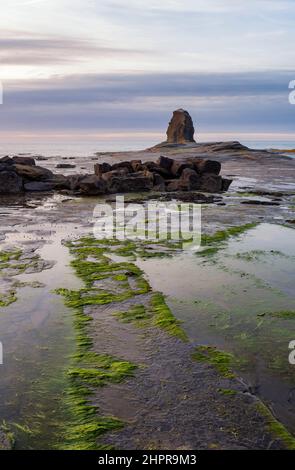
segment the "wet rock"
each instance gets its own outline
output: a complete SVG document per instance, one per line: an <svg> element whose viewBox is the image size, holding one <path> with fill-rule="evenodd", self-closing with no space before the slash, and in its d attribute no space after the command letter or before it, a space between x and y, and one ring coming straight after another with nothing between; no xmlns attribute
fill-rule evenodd
<svg viewBox="0 0 295 470"><path fill-rule="evenodd" d="M119 162L112 165L111 169L114 170L120 169L124 168L124 169L128 170L128 173L132 173L133 171L132 165L131 165L130 161L122 161L124 162Z"/></svg>
<svg viewBox="0 0 295 470"><path fill-rule="evenodd" d="M171 169L174 162L174 160L168 157L162 156L161 155L157 161L157 165L161 168L169 172L170 172Z"/></svg>
<svg viewBox="0 0 295 470"><path fill-rule="evenodd" d="M226 192L229 188L231 184L233 181L232 179L222 178L222 185L221 190L222 192Z"/></svg>
<svg viewBox="0 0 295 470"><path fill-rule="evenodd" d="M77 167L75 166L77 165L66 163L60 163L58 164L54 167L61 169L69 169Z"/></svg>
<svg viewBox="0 0 295 470"><path fill-rule="evenodd" d="M33 182L25 183L24 188L26 191L39 192L46 191L50 191L54 189L54 184L50 182L32 181Z"/></svg>
<svg viewBox="0 0 295 470"><path fill-rule="evenodd" d="M134 172L143 171L144 169L144 165L143 165L141 160L131 160L130 163Z"/></svg>
<svg viewBox="0 0 295 470"><path fill-rule="evenodd" d="M250 205L254 205L271 206L278 206L281 204L278 202L270 201L252 200L245 200L240 202L241 204Z"/></svg>
<svg viewBox="0 0 295 470"><path fill-rule="evenodd" d="M179 109L173 112L173 116L170 122L166 133L167 135L167 143L178 144L183 144L191 142L195 142L194 137L194 128L192 119L188 112L182 109Z"/></svg>
<svg viewBox="0 0 295 470"><path fill-rule="evenodd" d="M154 174L153 183L154 184L153 189L154 191L158 191L160 192L165 191L165 181L161 175L156 173Z"/></svg>
<svg viewBox="0 0 295 470"><path fill-rule="evenodd" d="M222 188L222 177L214 174L205 174L201 176L200 185L201 190L212 193L221 192Z"/></svg>
<svg viewBox="0 0 295 470"><path fill-rule="evenodd" d="M180 177L184 169L189 168L194 169L194 168L193 164L189 162L185 162L176 160L174 160L171 169L171 173L176 177Z"/></svg>
<svg viewBox="0 0 295 470"><path fill-rule="evenodd" d="M3 170L5 171L0 171L0 194L15 194L23 191L23 179L17 174L13 171L9 170Z"/></svg>
<svg viewBox="0 0 295 470"><path fill-rule="evenodd" d="M18 156L14 156L12 159L15 164L19 164L31 166L35 166L35 159L32 157L26 157Z"/></svg>
<svg viewBox="0 0 295 470"><path fill-rule="evenodd" d="M219 161L209 160L195 159L193 162L194 167L199 174L203 174L208 173L212 174L219 175L221 169L221 165Z"/></svg>
<svg viewBox="0 0 295 470"><path fill-rule="evenodd" d="M6 166L9 165L13 165L14 163L13 159L8 156L3 156L5 157L0 158L0 165Z"/></svg>
<svg viewBox="0 0 295 470"><path fill-rule="evenodd" d="M37 166L28 165L16 164L14 167L17 174L27 180L37 180L41 181L50 179L53 175L53 173L49 170L45 168Z"/></svg>
<svg viewBox="0 0 295 470"><path fill-rule="evenodd" d="M68 186L71 191L75 191L79 190L79 186L80 182L86 175L74 174L76 175L71 175L67 177L67 182Z"/></svg>
<svg viewBox="0 0 295 470"><path fill-rule="evenodd" d="M185 168L182 172L181 176L179 180L179 189L185 191L190 191L195 190L200 188L201 184L200 185L201 180L199 175L198 175L196 171L190 168Z"/></svg>
<svg viewBox="0 0 295 470"><path fill-rule="evenodd" d="M107 173L107 172L111 171L112 168L110 164L103 162L105 163L98 163L94 165L94 172L97 176L101 177L103 173Z"/></svg>
<svg viewBox="0 0 295 470"><path fill-rule="evenodd" d="M105 193L106 191L106 183L102 179L95 175L87 175L82 178L78 183L78 187L81 193L85 195L100 195Z"/></svg>
<svg viewBox="0 0 295 470"><path fill-rule="evenodd" d="M139 172L130 175L112 175L112 177L107 179L107 188L108 192L112 193L116 193L150 191L153 187L154 177L152 173L147 171Z"/></svg>

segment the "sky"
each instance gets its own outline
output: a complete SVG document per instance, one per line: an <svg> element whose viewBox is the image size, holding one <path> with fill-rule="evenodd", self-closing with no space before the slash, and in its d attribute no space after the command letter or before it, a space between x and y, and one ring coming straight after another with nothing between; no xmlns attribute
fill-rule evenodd
<svg viewBox="0 0 295 470"><path fill-rule="evenodd" d="M187 109L193 117L197 135L213 134L294 135L295 106L288 103L289 82L295 78L295 59L294 38L295 0L92 0L1 0L0 21L0 79L3 90L3 103L0 107L0 135L25 136L74 136L81 135L146 133L164 135L173 110L181 107Z"/></svg>

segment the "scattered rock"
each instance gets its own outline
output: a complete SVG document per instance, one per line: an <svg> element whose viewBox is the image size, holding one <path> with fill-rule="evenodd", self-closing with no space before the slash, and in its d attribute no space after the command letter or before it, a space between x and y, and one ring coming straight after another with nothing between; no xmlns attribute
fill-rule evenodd
<svg viewBox="0 0 295 470"><path fill-rule="evenodd" d="M13 162L17 164L21 164L31 166L35 166L35 159L31 157L13 156L15 157L12 157Z"/></svg>
<svg viewBox="0 0 295 470"><path fill-rule="evenodd" d="M66 163L60 163L56 165L56 168L65 169L75 168L76 166L77 165Z"/></svg>

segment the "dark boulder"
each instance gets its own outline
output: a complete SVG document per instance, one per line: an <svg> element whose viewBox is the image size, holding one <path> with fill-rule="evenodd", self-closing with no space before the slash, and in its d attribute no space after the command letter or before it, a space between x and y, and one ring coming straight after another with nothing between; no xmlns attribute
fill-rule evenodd
<svg viewBox="0 0 295 470"><path fill-rule="evenodd" d="M195 190L200 188L200 177L195 170L194 170L190 168L185 168L182 172L181 176L179 180L179 189L185 191L190 191Z"/></svg>
<svg viewBox="0 0 295 470"><path fill-rule="evenodd" d="M147 171L142 171L144 172L139 172L128 175L116 175L112 174L110 178L108 178L107 183L107 188L108 192L113 193L138 192L145 191L149 191L153 188L154 180L153 174Z"/></svg>
<svg viewBox="0 0 295 470"><path fill-rule="evenodd" d="M37 166L29 165L15 164L17 165L14 165L15 172L20 176L27 180L35 180L42 181L47 180L53 177L53 173L49 170L45 168Z"/></svg>
<svg viewBox="0 0 295 470"><path fill-rule="evenodd" d="M13 171L11 170L5 170L0 172L0 194L15 194L23 191L23 179Z"/></svg>
<svg viewBox="0 0 295 470"><path fill-rule="evenodd" d="M54 185L52 182L44 181L30 181L32 182L25 183L24 186L25 191L33 192L37 192L50 191L54 189Z"/></svg>
<svg viewBox="0 0 295 470"><path fill-rule="evenodd" d="M156 173L155 172L153 179L153 191L156 191L161 192L165 191L165 181L161 175Z"/></svg>
<svg viewBox="0 0 295 470"><path fill-rule="evenodd" d="M193 162L194 167L199 174L204 174L208 173L212 174L219 175L221 169L221 165L220 162L212 160L194 159Z"/></svg>
<svg viewBox="0 0 295 470"><path fill-rule="evenodd" d="M96 163L94 166L94 171L95 175L99 176L99 177L103 176L101 175L108 172L112 169L111 165L105 162L103 163Z"/></svg>
<svg viewBox="0 0 295 470"><path fill-rule="evenodd" d="M144 165L143 165L141 160L131 160L130 162L132 169L134 172L143 171L144 169Z"/></svg>
<svg viewBox="0 0 295 470"><path fill-rule="evenodd" d="M229 188L233 180L232 179L222 178L222 185L221 190L222 192L226 192Z"/></svg>
<svg viewBox="0 0 295 470"><path fill-rule="evenodd" d="M78 186L81 193L85 195L100 195L105 193L106 191L106 183L102 179L95 175L86 175L79 181Z"/></svg>
<svg viewBox="0 0 295 470"><path fill-rule="evenodd" d="M130 161L122 161L124 162L119 162L112 165L111 169L112 171L114 170L121 169L123 168L128 170L128 173L132 173L133 171L132 165L131 165Z"/></svg>
<svg viewBox="0 0 295 470"><path fill-rule="evenodd" d="M58 164L54 167L61 169L69 169L74 168L77 166L74 164L64 163L60 163Z"/></svg>
<svg viewBox="0 0 295 470"><path fill-rule="evenodd" d="M214 174L205 174L201 176L200 181L200 189L206 192L208 192L212 193L221 192L222 188L222 177Z"/></svg>
<svg viewBox="0 0 295 470"><path fill-rule="evenodd" d="M15 164L21 164L31 166L35 166L35 159L31 157L15 156L11 158Z"/></svg>
<svg viewBox="0 0 295 470"><path fill-rule="evenodd" d="M172 166L174 162L174 160L168 157L162 156L160 156L157 161L157 163L159 167L164 169L165 170L170 171Z"/></svg>
<svg viewBox="0 0 295 470"><path fill-rule="evenodd" d="M176 177L180 177L184 169L189 168L194 169L194 167L192 163L188 162L174 160L171 169L171 173Z"/></svg>

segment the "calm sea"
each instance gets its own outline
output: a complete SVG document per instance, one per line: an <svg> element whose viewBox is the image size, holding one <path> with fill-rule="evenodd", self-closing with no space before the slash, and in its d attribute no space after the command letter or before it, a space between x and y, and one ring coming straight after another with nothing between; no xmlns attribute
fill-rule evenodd
<svg viewBox="0 0 295 470"><path fill-rule="evenodd" d="M129 138L121 138L117 141L113 139L81 140L59 141L54 139L35 142L30 141L18 142L0 141L0 155L19 154L24 154L29 153L35 155L43 155L48 157L53 156L87 156L92 155L96 152L109 152L130 151L143 150L160 142L150 138L140 138L136 137L131 139ZM257 149L295 149L295 141L269 140L242 140L241 138L240 142L245 145ZM221 139L214 139L216 141Z"/></svg>

